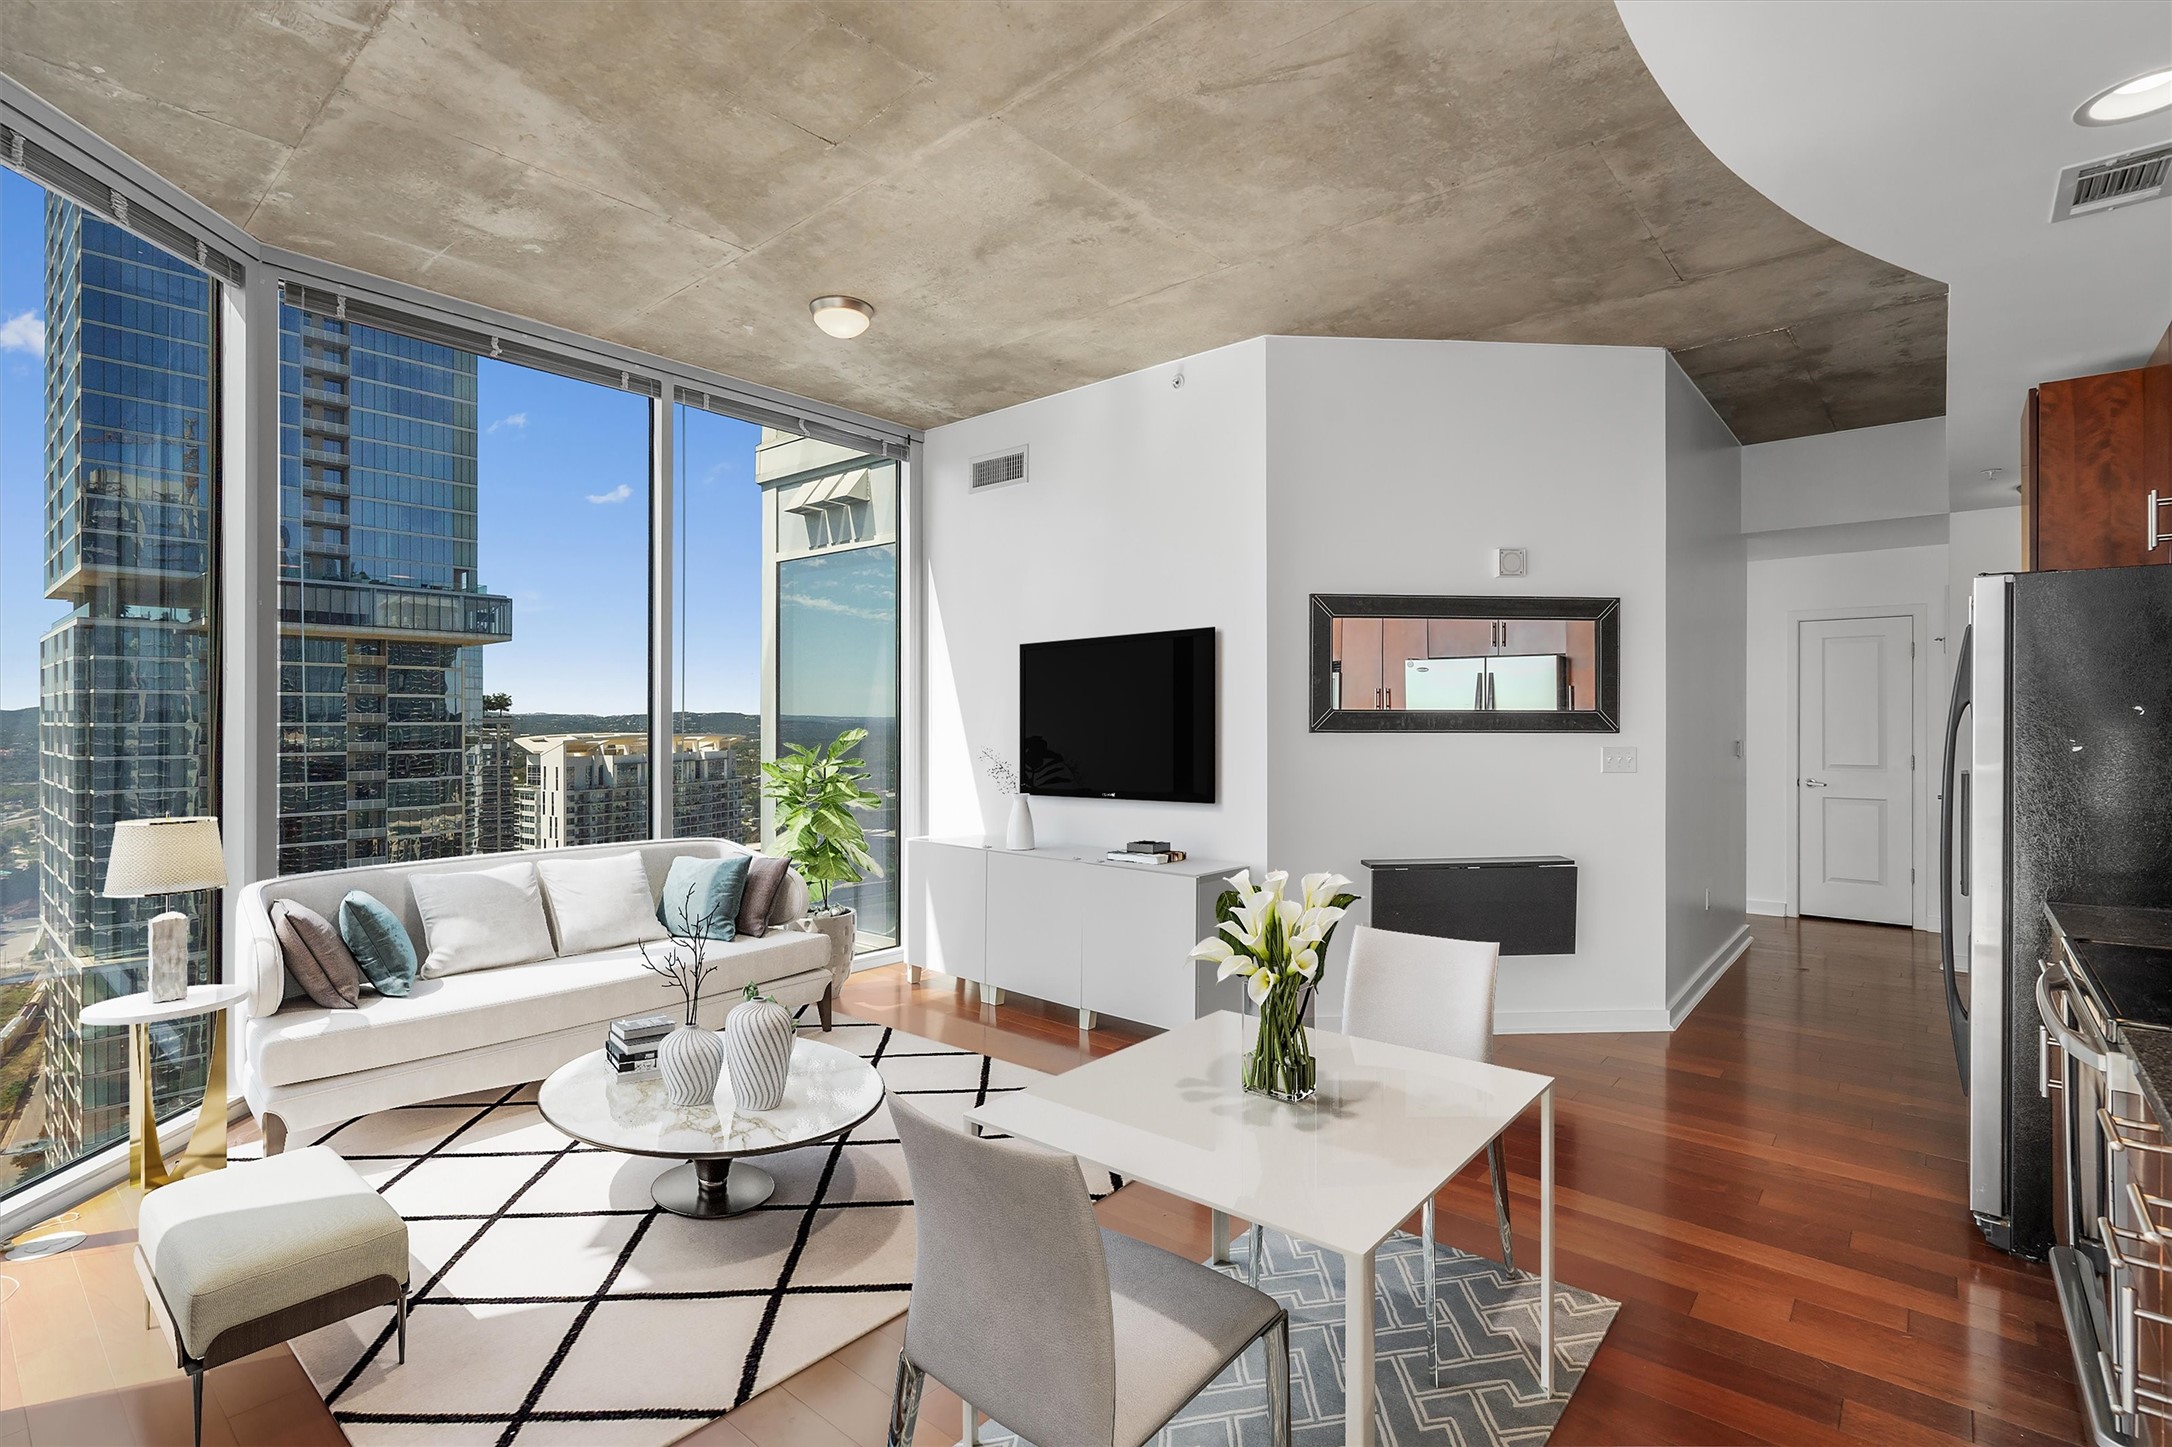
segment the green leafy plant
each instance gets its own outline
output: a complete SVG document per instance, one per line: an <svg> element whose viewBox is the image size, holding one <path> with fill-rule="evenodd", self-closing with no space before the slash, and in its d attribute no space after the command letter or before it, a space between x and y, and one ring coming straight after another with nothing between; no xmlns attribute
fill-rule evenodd
<svg viewBox="0 0 2172 1447"><path fill-rule="evenodd" d="M807 882L816 914L832 914L831 888L881 876L855 812L880 806L881 797L864 786L868 766L850 753L867 737L866 729L850 729L819 749L786 744L784 756L762 765L764 795L776 804L774 849L788 857Z"/></svg>

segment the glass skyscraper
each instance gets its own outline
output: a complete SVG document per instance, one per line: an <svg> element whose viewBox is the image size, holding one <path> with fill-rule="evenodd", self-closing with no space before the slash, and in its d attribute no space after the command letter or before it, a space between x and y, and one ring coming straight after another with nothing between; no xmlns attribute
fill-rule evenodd
<svg viewBox="0 0 2172 1447"><path fill-rule="evenodd" d="M281 772L279 872L287 875L364 863L456 856L470 849L466 768L482 722L482 646L511 637L511 600L483 592L477 578L477 359L473 354L287 306L281 312Z"/></svg>
<svg viewBox="0 0 2172 1447"><path fill-rule="evenodd" d="M144 987L144 922L175 902L162 898L110 900L100 896L114 823L122 819L213 811L213 577L212 284L205 274L67 201L48 196L45 215L45 593L69 609L39 640L40 935L36 951L44 986L42 1087L47 1166L58 1166L127 1132L128 1078L126 1032L78 1027L82 1006ZM208 1034L200 1019L154 1030L154 1088L163 1108L201 1090ZM191 976L210 977L203 900L180 901L197 922Z"/></svg>

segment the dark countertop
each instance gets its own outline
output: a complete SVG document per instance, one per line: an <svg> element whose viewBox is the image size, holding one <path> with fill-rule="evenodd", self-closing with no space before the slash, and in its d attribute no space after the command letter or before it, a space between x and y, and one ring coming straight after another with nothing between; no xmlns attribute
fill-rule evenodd
<svg viewBox="0 0 2172 1447"><path fill-rule="evenodd" d="M2097 906L2052 902L2045 906L2055 937L2064 941L2078 968L2076 984L2112 1023L2115 1044L2134 1062L2143 1092L2158 1120L2172 1120L2165 1107L2165 1092L2172 1087L2172 910Z"/></svg>

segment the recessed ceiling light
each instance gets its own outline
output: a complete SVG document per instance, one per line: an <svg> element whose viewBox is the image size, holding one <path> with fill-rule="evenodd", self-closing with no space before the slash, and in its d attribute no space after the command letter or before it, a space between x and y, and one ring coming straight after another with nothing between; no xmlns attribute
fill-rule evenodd
<svg viewBox="0 0 2172 1447"><path fill-rule="evenodd" d="M869 303L854 297L842 295L818 296L809 302L809 307L816 325L832 337L848 339L858 336L868 328L876 312Z"/></svg>
<svg viewBox="0 0 2172 1447"><path fill-rule="evenodd" d="M2074 121L2085 126L2112 125L2154 113L2172 106L2172 68L2162 68L2139 76L2098 93L2076 111Z"/></svg>

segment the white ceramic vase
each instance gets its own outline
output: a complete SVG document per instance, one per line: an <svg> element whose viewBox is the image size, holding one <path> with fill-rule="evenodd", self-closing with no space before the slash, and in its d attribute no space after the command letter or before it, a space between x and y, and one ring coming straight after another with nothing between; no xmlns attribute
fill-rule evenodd
<svg viewBox="0 0 2172 1447"><path fill-rule="evenodd" d="M1013 851L1029 851L1035 848L1034 828L1027 797L1023 793L1013 794L1006 834L1006 849Z"/></svg>
<svg viewBox="0 0 2172 1447"><path fill-rule="evenodd" d="M760 1112L776 1109L784 1099L797 1030L791 1012L776 1002L761 998L750 998L734 1008L727 1017L723 1041L724 1063L730 1079L735 1111Z"/></svg>
<svg viewBox="0 0 2172 1447"><path fill-rule="evenodd" d="M659 1042L657 1060L660 1077L668 1100L675 1106L689 1107L712 1103L726 1055L725 1039L717 1032L691 1024L682 1024Z"/></svg>

